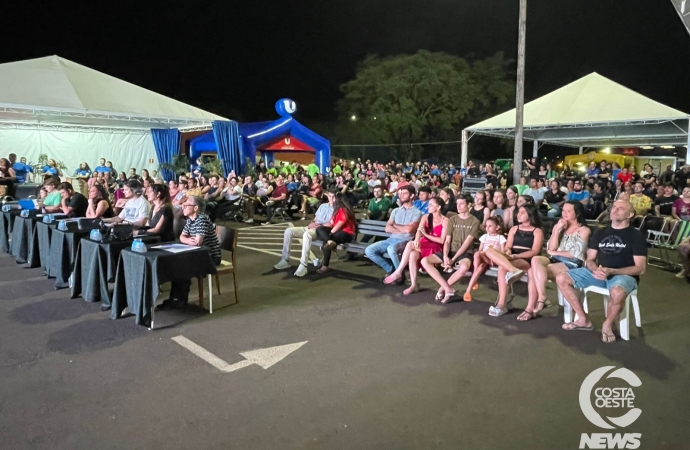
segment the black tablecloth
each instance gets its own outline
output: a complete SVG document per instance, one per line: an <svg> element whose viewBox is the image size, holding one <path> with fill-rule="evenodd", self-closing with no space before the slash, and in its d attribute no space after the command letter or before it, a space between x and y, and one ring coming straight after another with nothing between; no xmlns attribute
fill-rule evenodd
<svg viewBox="0 0 690 450"><path fill-rule="evenodd" d="M47 224L37 220L34 233L35 237L33 247L33 251L39 255L39 264L46 274L48 274L48 270L50 250L50 245L52 233L57 227L56 223Z"/></svg>
<svg viewBox="0 0 690 450"><path fill-rule="evenodd" d="M107 284L114 281L119 257L122 250L130 248L134 239L119 241L94 241L84 237L80 242L74 263L72 290L72 299L81 295L87 302L102 302L103 306L110 306L110 295ZM138 238L147 244L159 243L161 239L157 236L143 236Z"/></svg>
<svg viewBox="0 0 690 450"><path fill-rule="evenodd" d="M28 259L31 240L33 239L33 233L35 226L34 218L17 216L14 223L12 234L12 255L16 257L16 261L18 264L22 264L26 263Z"/></svg>
<svg viewBox="0 0 690 450"><path fill-rule="evenodd" d="M69 278L72 272L72 266L74 262L77 249L80 239L89 235L90 230L61 231L56 228L53 229L50 241L50 250L48 264L48 276L52 278L56 278L55 289L63 289L69 287Z"/></svg>
<svg viewBox="0 0 690 450"><path fill-rule="evenodd" d="M121 252L116 274L111 313L111 319L118 319L126 306L133 313L137 324L147 326L151 325L151 309L159 293L159 285L163 283L178 280L189 280L190 278L201 277L216 273L216 267L207 248L201 247L196 249L179 253L174 253L161 250L149 249L148 253L138 253L127 249Z"/></svg>
<svg viewBox="0 0 690 450"><path fill-rule="evenodd" d="M14 211L2 212L0 219L0 250L5 253L11 254L11 249L9 245L9 238L13 230L13 225L16 217L20 214L20 210L12 210Z"/></svg>

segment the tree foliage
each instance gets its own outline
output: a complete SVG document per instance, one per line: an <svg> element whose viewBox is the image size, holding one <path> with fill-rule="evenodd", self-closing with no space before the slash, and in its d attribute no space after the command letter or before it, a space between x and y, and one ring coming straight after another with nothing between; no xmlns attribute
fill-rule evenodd
<svg viewBox="0 0 690 450"><path fill-rule="evenodd" d="M341 132L345 132L359 143L382 144L397 144L399 158L420 157L410 143L454 139L458 139L463 126L482 119L511 103L514 96L514 86L510 69L512 62L504 58L501 52L483 60L471 61L451 55L421 50L415 54L386 57L370 56L360 63L354 79L343 84L340 89L344 96L339 105Z"/></svg>

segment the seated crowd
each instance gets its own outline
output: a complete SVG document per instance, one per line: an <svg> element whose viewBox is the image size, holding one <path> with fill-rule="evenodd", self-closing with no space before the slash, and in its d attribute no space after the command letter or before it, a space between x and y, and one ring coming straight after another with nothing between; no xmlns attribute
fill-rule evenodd
<svg viewBox="0 0 690 450"><path fill-rule="evenodd" d="M266 216L266 225L277 215L303 220L313 213L313 220L305 226L286 228L281 259L274 268L289 269L292 238L302 239L302 252L294 275L300 278L307 274L313 240L319 239L323 256L318 273L328 273L331 254L337 247L357 240L355 209L362 208L367 219L385 222L386 239L375 239L364 249L366 258L383 269L384 284L404 284L408 272L411 284L402 292L406 296L418 290L417 273L427 273L439 286L436 299L444 304L457 296L453 286L464 277L471 277L462 298L471 302L482 274L491 269L498 275L498 299L488 312L493 318L506 314L511 283L528 276L528 304L517 320L528 321L551 303L546 296L546 281L555 281L579 318L563 327L568 330L592 328L574 289L594 285L609 288L611 301L601 337L606 342L613 342L612 325L629 293L633 291L646 267L647 245L644 235L632 225L650 215L690 221L690 165L675 173L655 175L649 165L642 176L636 176L634 167L619 169L616 164L591 167L582 178L567 167L558 172L533 160L525 162L525 176L512 185L511 175L488 164L478 167L471 162L461 169L424 163L336 163L328 174L320 174L312 163L305 169L295 162L281 165L258 163L255 176L238 177L233 171L226 178L197 169L166 183L151 177L145 169L140 178L132 168L129 178L122 172L115 181L105 159L93 173L84 163L83 172L88 187L88 198L75 191L70 183L58 183L54 176L47 177L41 189L40 202L45 212L60 212L75 217L103 218L108 223L130 223L141 233L160 235L162 240L174 240L173 222L176 217L187 219L181 242L209 246L214 254L218 245L213 226L214 221L233 219L253 224L257 211ZM464 177L485 176L488 185L471 196L461 190ZM690 276L690 240L684 240L678 250L683 266L680 276ZM189 285L182 282L164 308L186 303ZM597 219L599 228L592 233L585 219ZM542 226L548 220L553 227Z"/></svg>

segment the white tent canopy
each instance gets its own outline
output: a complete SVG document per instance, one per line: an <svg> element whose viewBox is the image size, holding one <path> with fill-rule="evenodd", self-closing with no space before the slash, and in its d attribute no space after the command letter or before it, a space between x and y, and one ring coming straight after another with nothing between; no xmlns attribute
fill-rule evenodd
<svg viewBox="0 0 690 450"><path fill-rule="evenodd" d="M101 156L112 161L117 169L123 171L130 167L151 169L158 166L150 128L209 129L213 121L227 119L94 70L57 56L51 56L29 60L0 64L0 151L5 156L11 152L35 162L41 153L66 163L70 174L83 160L93 167Z"/></svg>
<svg viewBox="0 0 690 450"><path fill-rule="evenodd" d="M524 108L524 140L535 141L535 154L540 142L578 148L607 146L611 147L622 146L631 147L647 145L688 145L689 115L652 100L596 73L592 73L557 90L526 104ZM515 132L515 108L467 128L463 133L462 164L467 164L467 142L475 134L514 139Z"/></svg>

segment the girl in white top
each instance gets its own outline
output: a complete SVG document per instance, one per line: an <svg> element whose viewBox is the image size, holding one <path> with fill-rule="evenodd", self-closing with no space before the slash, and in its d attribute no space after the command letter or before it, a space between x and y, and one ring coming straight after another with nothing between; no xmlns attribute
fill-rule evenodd
<svg viewBox="0 0 690 450"><path fill-rule="evenodd" d="M471 290L476 290L479 286L477 282L480 276L484 274L494 263L486 256L485 251L490 248L493 248L500 252L504 251L506 240L504 233L502 216L492 216L487 218L485 225L487 233L483 235L479 238L480 244L478 251L474 255L474 269L466 291L462 299L467 302L472 301Z"/></svg>
<svg viewBox="0 0 690 450"><path fill-rule="evenodd" d="M539 311L550 305L549 301L546 297L546 284L548 279L555 280L557 275L568 270L584 266L591 231L586 225L584 205L578 201L568 201L562 205L562 217L552 229L552 233L547 245L547 253L550 257L538 256L533 257L531 261L531 267L528 273L528 303L524 312L517 317L518 321L527 321L533 319Z"/></svg>

